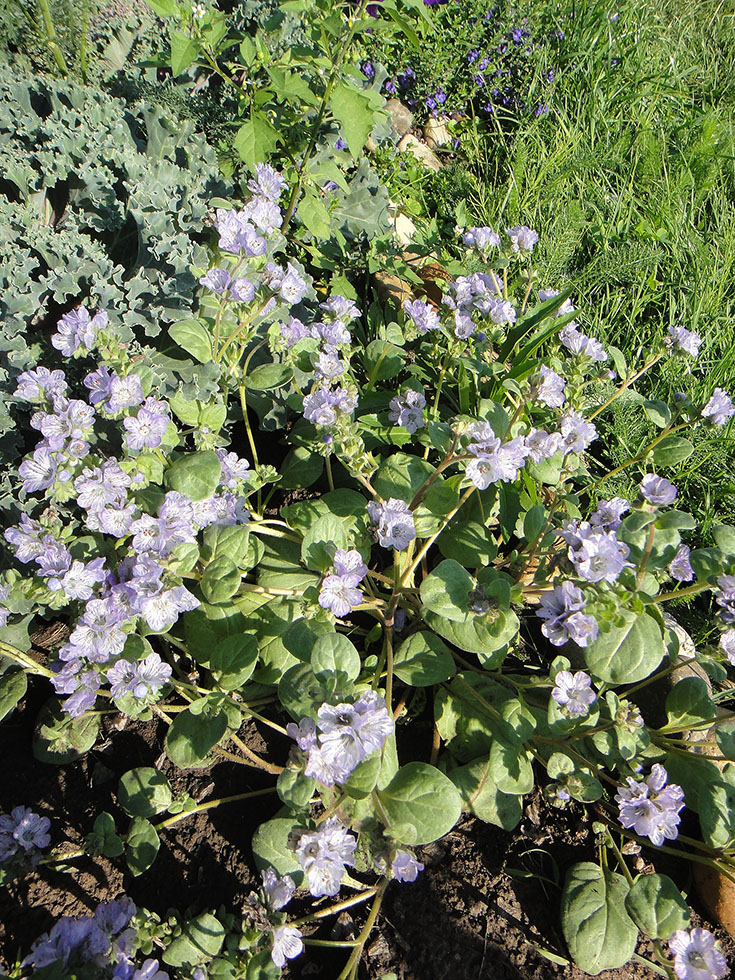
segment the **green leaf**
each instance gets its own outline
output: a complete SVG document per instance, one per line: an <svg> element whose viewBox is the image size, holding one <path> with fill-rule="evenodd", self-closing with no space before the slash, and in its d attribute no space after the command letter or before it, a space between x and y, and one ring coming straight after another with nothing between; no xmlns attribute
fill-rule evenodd
<svg viewBox="0 0 735 980"><path fill-rule="evenodd" d="M402 499L409 503L428 477L434 473L435 469L429 462L417 457L402 453L395 453L387 458L380 466L373 478L373 485L377 493L385 500L393 497Z"/></svg>
<svg viewBox="0 0 735 980"><path fill-rule="evenodd" d="M298 204L296 215L310 233L318 239L329 239L331 232L331 217L329 211L314 189L308 187Z"/></svg>
<svg viewBox="0 0 735 980"><path fill-rule="evenodd" d="M373 128L375 117L375 113L371 107L369 99L354 87L343 82L339 82L334 88L330 100L330 106L334 116L339 122L350 153L354 159L358 159L362 154L362 150Z"/></svg>
<svg viewBox="0 0 735 980"><path fill-rule="evenodd" d="M61 705L57 699L49 699L39 713L33 738L33 753L35 758L42 762L60 765L75 761L92 748L96 740L100 725L100 715L88 715L74 720L63 712Z"/></svg>
<svg viewBox="0 0 735 980"><path fill-rule="evenodd" d="M374 340L367 347L363 355L363 364L370 384L395 377L403 370L405 363L405 355L401 349L388 341L382 340Z"/></svg>
<svg viewBox="0 0 735 980"><path fill-rule="evenodd" d="M711 847L721 850L728 848L735 842L735 785L722 779L717 781L708 781L699 789L698 798L699 816L704 841ZM727 775L729 770L731 780L735 769L729 762L723 769L723 776Z"/></svg>
<svg viewBox="0 0 735 980"><path fill-rule="evenodd" d="M115 823L111 814L103 811L94 821L92 833L85 839L85 850L94 857L100 854L109 857L117 857L123 854L124 849L122 840L116 832Z"/></svg>
<svg viewBox="0 0 735 980"><path fill-rule="evenodd" d="M241 584L242 574L232 560L225 555L220 555L208 564L204 570L200 583L201 590L207 602L215 604L225 602L237 592Z"/></svg>
<svg viewBox="0 0 735 980"><path fill-rule="evenodd" d="M571 955L575 963L588 974L596 975L607 969L622 967L634 954L637 937L637 928L624 909L628 890L627 884L622 876L603 869L592 863L584 862L573 865L566 876L561 901L562 929Z"/></svg>
<svg viewBox="0 0 735 980"><path fill-rule="evenodd" d="M227 716L225 712L210 708L206 709L199 714L194 714L190 707L176 715L165 737L166 752L170 760L180 769L201 768L208 763L207 757L209 753L225 734L227 727Z"/></svg>
<svg viewBox="0 0 735 980"><path fill-rule="evenodd" d="M655 873L637 876L625 900L625 909L641 931L652 939L668 940L675 931L688 928L691 918L689 908L681 893L673 881L665 875Z"/></svg>
<svg viewBox="0 0 735 980"><path fill-rule="evenodd" d="M279 488L290 489L310 487L321 475L324 468L324 458L306 447L295 447L287 455L280 467L280 475Z"/></svg>
<svg viewBox="0 0 735 980"><path fill-rule="evenodd" d="M677 510L669 510L657 515L656 522L656 527L660 529L692 530L697 526L697 522L691 514Z"/></svg>
<svg viewBox="0 0 735 980"><path fill-rule="evenodd" d="M317 519L304 536L301 548L301 557L304 564L310 569L322 572L326 571L332 564L335 551L340 548L345 549L349 547L349 537L344 522L331 515L327 515Z"/></svg>
<svg viewBox="0 0 735 980"><path fill-rule="evenodd" d="M221 478L221 463L215 451L199 451L181 456L165 471L164 482L167 489L174 490L188 497L193 501L200 501L212 496L217 488Z"/></svg>
<svg viewBox="0 0 735 980"><path fill-rule="evenodd" d="M160 17L165 18L179 15L179 4L174 0L146 0L147 5Z"/></svg>
<svg viewBox="0 0 735 980"><path fill-rule="evenodd" d="M444 559L422 582L420 588L421 599L426 609L446 619L458 622L465 622L468 615L469 594L474 588L474 581L469 573L457 562L451 559Z"/></svg>
<svg viewBox="0 0 735 980"><path fill-rule="evenodd" d="M262 364L247 373L243 380L246 388L261 391L278 389L289 383L293 376L293 371L290 365L278 363Z"/></svg>
<svg viewBox="0 0 735 980"><path fill-rule="evenodd" d="M717 709L709 693L706 682L700 677L689 676L683 678L674 685L666 698L666 709L669 721L663 731L669 728L688 728L700 725L704 722L713 721L717 715Z"/></svg>
<svg viewBox="0 0 735 980"><path fill-rule="evenodd" d="M131 823L125 846L125 857L132 874L137 877L148 869L154 862L160 846L160 840L156 830L149 820L143 817L135 817Z"/></svg>
<svg viewBox="0 0 735 980"><path fill-rule="evenodd" d="M277 779L277 793L282 802L291 809L299 810L305 808L317 791L316 781L311 777L307 777L301 771L289 768L285 768L279 775Z"/></svg>
<svg viewBox="0 0 735 980"><path fill-rule="evenodd" d="M118 804L132 817L151 817L167 809L172 801L172 791L170 783L165 775L152 767L140 767L127 771L120 779L118 790Z"/></svg>
<svg viewBox="0 0 735 980"><path fill-rule="evenodd" d="M304 876L294 850L288 847L289 836L294 828L294 824L291 818L277 817L260 825L255 831L252 841L252 848L256 866L261 871L272 867L279 876L290 875L297 887L302 883Z"/></svg>
<svg viewBox="0 0 735 980"><path fill-rule="evenodd" d="M201 557L205 562L209 562L218 557L225 556L232 560L235 565L239 565L248 553L250 538L250 528L246 525L211 525L204 530L201 551Z"/></svg>
<svg viewBox="0 0 735 980"><path fill-rule="evenodd" d="M400 680L414 687L426 687L441 683L452 678L457 670L450 649L434 634L427 631L421 631L413 634L400 645L394 655L394 672Z"/></svg>
<svg viewBox="0 0 735 980"><path fill-rule="evenodd" d="M475 653L482 657L483 666L492 669L500 665L505 656L505 648L518 632L519 626L518 618L512 610L505 611L497 609L486 615L468 614L463 622L452 621L425 609L423 616L426 624L442 637L462 650Z"/></svg>
<svg viewBox="0 0 735 980"><path fill-rule="evenodd" d="M346 636L335 632L318 638L314 646L311 655L311 666L316 676L324 675L328 678L334 676L335 672L340 671L350 680L356 680L360 674L361 666L361 660L358 651Z"/></svg>
<svg viewBox="0 0 735 980"><path fill-rule="evenodd" d="M585 661L591 673L597 678L613 684L634 683L648 677L665 656L666 650L660 627L656 620L645 613L639 615L625 609L621 613L625 625L613 627L599 634L598 638L584 650Z"/></svg>
<svg viewBox="0 0 735 980"><path fill-rule="evenodd" d="M433 766L419 762L413 762L401 767L387 786L379 794L382 807L391 825L411 827L411 839L403 842L417 844L429 843L449 832L461 815L462 804L460 794L450 779Z"/></svg>
<svg viewBox="0 0 735 980"><path fill-rule="evenodd" d="M520 743L511 743L499 738L495 738L491 746L489 760L489 771L498 789L502 792L514 795L523 795L532 791L534 784L534 778L530 755Z"/></svg>
<svg viewBox="0 0 735 980"><path fill-rule="evenodd" d="M0 676L0 721L7 716L15 707L27 691L27 676L23 670L10 670Z"/></svg>
<svg viewBox="0 0 735 980"><path fill-rule="evenodd" d="M277 130L270 124L266 118L257 112L253 112L250 119L243 123L234 139L233 148L253 172L257 163L266 162L275 149L281 138Z"/></svg>
<svg viewBox="0 0 735 980"><path fill-rule="evenodd" d="M507 831L513 830L520 821L523 810L521 796L502 793L493 778L488 756L474 760L449 772L449 777L459 790L462 796L466 810L483 821L500 827Z"/></svg>
<svg viewBox="0 0 735 980"><path fill-rule="evenodd" d="M478 522L466 521L458 521L451 524L444 530L438 540L438 546L443 557L455 560L467 568L474 568L482 565L486 565L496 557L498 548L486 528Z"/></svg>
<svg viewBox="0 0 735 980"><path fill-rule="evenodd" d="M645 400L643 403L643 410L650 421L659 428L664 428L671 423L671 413L669 407L665 402L658 400Z"/></svg>
<svg viewBox="0 0 735 980"><path fill-rule="evenodd" d="M211 337L205 327L197 320L189 318L172 324L169 330L169 335L177 344L203 365L212 361L212 355Z"/></svg>
<svg viewBox="0 0 735 980"><path fill-rule="evenodd" d="M197 42L182 32L177 30L171 30L170 43L171 48L170 61L173 76L176 77L186 70L197 58L199 48Z"/></svg>
<svg viewBox="0 0 735 980"><path fill-rule="evenodd" d="M239 634L220 639L210 655L210 668L219 687L225 691L233 691L242 687L252 675L258 660L259 652L257 637L252 634Z"/></svg>
<svg viewBox="0 0 735 980"><path fill-rule="evenodd" d="M735 556L735 528L727 525L717 525L713 527L712 532L717 546L724 555Z"/></svg>
<svg viewBox="0 0 735 980"><path fill-rule="evenodd" d="M184 923L182 934L169 943L161 958L169 967L192 967L210 960L220 952L224 943L226 932L225 928L215 916L205 912Z"/></svg>
<svg viewBox="0 0 735 980"><path fill-rule="evenodd" d="M667 436L653 449L653 458L654 464L658 467L662 467L673 466L689 458L694 451L694 445L687 439L674 436Z"/></svg>

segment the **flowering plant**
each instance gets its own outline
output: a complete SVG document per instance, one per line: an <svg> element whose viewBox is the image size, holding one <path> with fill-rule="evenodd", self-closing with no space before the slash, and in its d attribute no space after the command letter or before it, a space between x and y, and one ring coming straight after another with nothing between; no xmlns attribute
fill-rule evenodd
<svg viewBox="0 0 735 980"><path fill-rule="evenodd" d="M47 752L84 751L94 743L97 704L111 703L126 716L163 720L168 760L183 770L201 768L217 754L275 776L275 786L202 804L175 797L167 777L151 768L133 769L121 779L117 800L132 820L126 831L102 813L87 838L84 853L124 856L133 874L143 874L155 860L161 834L198 811L276 791L284 808L256 830L251 847L264 881L233 961L243 977L254 961L276 971L302 950L306 917L290 923L282 910L296 890L335 898L345 883L359 892L332 910L370 900L374 908L341 976L353 977L388 883L413 881L424 867L417 849L449 832L464 812L511 830L537 780L554 806L589 806L620 873L586 861L570 868L561 901L565 935L576 962L591 974L629 960L640 930L654 940L666 963L669 938L677 964L700 949L713 965L720 955L705 936L686 933L689 909L674 882L662 875L633 878L611 832L647 846L675 843L685 810L698 815L702 838L687 836L687 846L730 875L735 834L731 737L715 691L735 657L735 528L717 527L714 547L697 547L693 517L677 507L677 486L663 475L692 454L691 429L729 424L735 405L722 388L703 403L640 401L657 432L643 450L610 470L595 427L605 411L662 358L694 358L700 338L678 326L635 367L587 333L567 294L541 289L531 261L538 235L529 227L461 229L467 272L447 282L441 303L409 299L393 322L364 315L348 282L330 296L289 253L280 229L285 180L269 165L257 165L244 208L216 208L217 249L211 269L202 270L199 312L169 329L182 378L207 365L217 382L206 398L187 397L156 370L170 349L133 355L104 311L81 307L61 317L51 344L67 358L67 372L41 364L18 375L15 398L33 411L28 423L42 438L17 469L17 496L30 506L4 534L16 561L3 575L0 705L6 714L24 694L27 675L40 675L58 694L64 727L47 727ZM710 591L718 611L718 642L693 651L665 604ZM28 655L22 624L49 610L66 616L71 632L46 666ZM428 761L403 761L402 727L428 703L434 738ZM239 732L246 717L282 736L280 756L267 759ZM27 814L14 813L0 826L11 858L26 841L45 847L46 827L15 836ZM691 730L709 731L715 759L697 754L685 737ZM617 496L603 492L614 477Z"/></svg>

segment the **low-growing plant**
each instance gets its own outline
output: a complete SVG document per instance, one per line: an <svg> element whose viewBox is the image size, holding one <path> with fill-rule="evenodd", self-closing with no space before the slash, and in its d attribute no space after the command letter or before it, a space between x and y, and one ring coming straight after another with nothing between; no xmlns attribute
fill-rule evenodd
<svg viewBox="0 0 735 980"><path fill-rule="evenodd" d="M526 226L464 229L464 270L445 283L442 301L408 299L396 321L359 309L347 283L326 291L289 256L280 204L293 193L273 167L258 165L243 209L216 208L216 260L201 276L200 311L168 328L170 339L192 360L191 385L172 394L156 372L163 355L127 344L103 310L79 306L62 316L50 341L84 378L41 364L20 374L14 396L43 438L18 468L15 492L24 514L5 533L16 563L3 573L1 715L14 709L33 674L57 691L38 719L36 755L60 763L92 747L102 709L166 723L166 756L181 770L202 768L218 756L272 774L278 802L251 842L264 890L223 952L230 926L209 911L186 923L161 958L185 976L273 977L301 951L311 922L366 901L372 908L342 970L352 980L390 882L413 881L424 868L417 849L449 832L464 812L509 830L520 822L524 797L538 784L553 805L590 807L599 833L599 858L567 869L561 917L571 955L588 974L622 965L633 956L640 932L652 941L659 968L670 975L702 960L713 978L727 975L725 961L707 930L689 930L689 907L674 882L663 875L631 875L619 840L674 852L734 878L735 783L728 688L720 688L735 653L735 528L716 528L717 547L698 547L695 523L666 476L692 455L691 430L727 424L735 405L720 387L703 399L644 400L640 408L658 429L645 448L610 468L595 423L661 360L696 358L701 338L677 326L636 365L583 331L567 294L542 289L531 261L538 235ZM168 779L153 768L136 768L121 777L117 800L132 822L120 827L109 813L99 815L81 852L45 854L49 827L21 808L0 822L7 876L37 860L62 866L84 853L124 857L134 876L154 864L161 836L191 814L250 799L252 791L202 803L175 797ZM720 624L716 643L690 650L666 604L709 592ZM28 655L27 629L35 615L66 616L71 633L47 666ZM406 761L401 735L425 701L435 736L425 761ZM335 899L344 884L356 893L293 922L283 910L296 890ZM240 731L245 718L280 735L280 756L255 751ZM632 474L629 497L606 497L606 481L623 472ZM686 736L705 731L714 756L701 756ZM684 806L700 820L691 837L678 834ZM196 364L218 380L197 397ZM42 964L30 958L18 976Z"/></svg>

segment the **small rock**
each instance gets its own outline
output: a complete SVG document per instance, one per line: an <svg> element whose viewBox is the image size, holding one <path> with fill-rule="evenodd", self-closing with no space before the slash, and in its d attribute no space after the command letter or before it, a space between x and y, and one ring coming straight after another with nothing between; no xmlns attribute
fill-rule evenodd
<svg viewBox="0 0 735 980"><path fill-rule="evenodd" d="M718 921L731 935L735 937L735 884L715 869L698 863L692 862L692 870L697 891L702 904L709 915Z"/></svg>
<svg viewBox="0 0 735 980"><path fill-rule="evenodd" d="M432 149L450 144L452 137L446 122L437 118L431 118L424 124L423 131L426 144Z"/></svg>
<svg viewBox="0 0 735 980"><path fill-rule="evenodd" d="M391 126L398 136L402 137L409 133L413 125L413 113L397 99L391 99L386 102L384 108L388 113L391 118Z"/></svg>
<svg viewBox="0 0 735 980"><path fill-rule="evenodd" d="M412 289L409 283L397 276L380 269L379 271L374 274L374 282L377 294L382 303L393 302L397 307L402 307L405 300L412 300L414 297Z"/></svg>
<svg viewBox="0 0 735 980"><path fill-rule="evenodd" d="M442 165L439 159L428 146L411 134L406 134L401 140L397 147L401 151L408 151L427 168L434 171L439 171Z"/></svg>
<svg viewBox="0 0 735 980"><path fill-rule="evenodd" d="M384 959L389 955L390 951L389 945L384 937L380 936L371 944L367 951L368 958L379 958Z"/></svg>
<svg viewBox="0 0 735 980"><path fill-rule="evenodd" d="M394 221L394 238L397 243L404 247L411 245L414 242L417 229L413 221L406 215L399 212L396 215Z"/></svg>

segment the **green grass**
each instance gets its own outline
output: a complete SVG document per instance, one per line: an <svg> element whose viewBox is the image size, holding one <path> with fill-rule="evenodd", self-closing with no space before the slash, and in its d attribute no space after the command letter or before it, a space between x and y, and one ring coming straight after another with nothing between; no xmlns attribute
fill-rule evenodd
<svg viewBox="0 0 735 980"><path fill-rule="evenodd" d="M647 395L664 398L685 387L695 399L707 397L716 384L735 392L735 82L735 15L713 0L666 0L662 3L621 3L617 22L609 21L610 6L592 2L576 4L572 20L559 14L565 33L549 116L475 132L468 146L468 165L474 180L470 205L474 220L497 227L525 222L540 233L535 266L542 271L541 286L558 288L572 282L584 329L625 351L629 359L659 341L670 324L684 324L704 337L702 352L689 377L682 377L682 361L670 362L643 384ZM696 462L682 464L675 474L683 496L704 523L735 516L735 441L731 431L698 432ZM610 443L636 450L646 433L633 406L621 406L609 415Z"/></svg>

